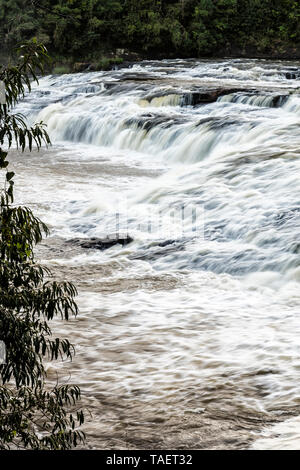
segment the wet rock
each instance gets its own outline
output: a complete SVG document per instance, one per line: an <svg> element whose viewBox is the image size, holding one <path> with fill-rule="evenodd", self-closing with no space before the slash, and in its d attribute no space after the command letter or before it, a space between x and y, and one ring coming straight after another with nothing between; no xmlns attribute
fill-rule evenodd
<svg viewBox="0 0 300 470"><path fill-rule="evenodd" d="M133 62L135 63L141 61L142 59L141 55L133 51L126 49L118 48L120 49L116 49L115 54L115 56L123 58L123 59L133 63Z"/></svg>
<svg viewBox="0 0 300 470"><path fill-rule="evenodd" d="M137 82L151 80L152 82L155 78L151 74L134 72L122 72L122 75L120 76L120 80L125 81L132 81Z"/></svg>
<svg viewBox="0 0 300 470"><path fill-rule="evenodd" d="M289 95L287 94L285 95L274 95L274 97L272 99L272 107L276 107L275 108L283 106L287 101L289 99Z"/></svg>
<svg viewBox="0 0 300 470"><path fill-rule="evenodd" d="M91 64L90 63L80 62L75 62L73 66L73 72L77 73L82 72L88 69Z"/></svg>
<svg viewBox="0 0 300 470"><path fill-rule="evenodd" d="M286 70L282 72L284 73L286 79L299 79L300 77L300 69L299 69L296 67L291 67Z"/></svg>
<svg viewBox="0 0 300 470"><path fill-rule="evenodd" d="M286 78L289 79L294 79L298 78L299 74L298 74L291 72L286 72L285 75Z"/></svg>
<svg viewBox="0 0 300 470"><path fill-rule="evenodd" d="M155 93L145 95L142 99L148 101L150 105L152 101L156 98L170 97L173 96L178 95L179 98L178 103L181 107L188 106L195 106L205 104L212 103L218 100L218 98L231 94L239 93L244 91L244 89L230 88L216 88L212 89L199 89L183 92L179 90L174 89L162 90Z"/></svg>
<svg viewBox="0 0 300 470"><path fill-rule="evenodd" d="M211 103L217 101L218 98L229 94L237 93L241 91L241 89L228 89L219 88L221 89L201 90L197 91L193 91L189 93L185 93L182 97L181 105L184 106L190 105L193 106L200 104Z"/></svg>
<svg viewBox="0 0 300 470"><path fill-rule="evenodd" d="M96 63L92 63L87 67L86 71L92 71L90 72L97 71L97 65Z"/></svg>
<svg viewBox="0 0 300 470"><path fill-rule="evenodd" d="M125 236L119 236L117 235L104 238L98 238L94 237L86 239L80 238L68 240L68 243L74 244L83 248L104 250L116 245L120 245L124 246L132 242L133 240L129 235Z"/></svg>
<svg viewBox="0 0 300 470"><path fill-rule="evenodd" d="M160 115L152 113L148 113L132 118L126 120L125 125L129 127L135 126L140 129L142 129L148 132L152 129L158 126L165 129L175 125L179 125L183 123L187 122L187 118L183 116L178 115L178 116L173 115L171 117L165 114Z"/></svg>
<svg viewBox="0 0 300 470"><path fill-rule="evenodd" d="M198 126L207 125L210 129L217 130L222 129L226 127L233 126L238 126L240 125L240 121L235 119L225 119L222 117L215 117L214 116L205 118L199 120L196 124L197 128Z"/></svg>
<svg viewBox="0 0 300 470"><path fill-rule="evenodd" d="M130 82L124 83L116 81L112 82L106 81L104 81L105 90L103 94L106 95L111 95L124 94L130 92L131 90L146 91L148 90L150 86L146 84L143 83L139 84L134 84Z"/></svg>
<svg viewBox="0 0 300 470"><path fill-rule="evenodd" d="M167 240L145 245L140 247L139 251L135 254L130 256L130 259L136 259L146 261L154 261L161 257L168 256L185 250L185 244L191 239L183 238L184 239L175 240L169 239Z"/></svg>

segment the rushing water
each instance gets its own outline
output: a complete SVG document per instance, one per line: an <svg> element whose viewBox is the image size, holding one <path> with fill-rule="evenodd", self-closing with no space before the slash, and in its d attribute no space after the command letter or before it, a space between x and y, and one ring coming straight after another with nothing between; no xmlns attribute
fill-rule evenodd
<svg viewBox="0 0 300 470"><path fill-rule="evenodd" d="M73 280L79 287L80 314L77 320L55 327L77 344L77 355L71 365L57 364L49 368L49 375L58 373L82 386L84 404L92 410L94 417L87 427L91 447L168 447L219 448L242 447L258 436L263 424L275 422L299 413L300 393L299 295L300 267L299 217L300 213L300 80L287 80L285 73L298 64L249 60L196 61L167 60L158 62L144 62L127 69L46 77L18 107L31 121L46 121L54 146L47 151L14 158L18 176L19 200L30 204L51 227L52 236L40 249L40 257L50 264L58 278ZM180 225L180 210L182 206L198 210L200 231L194 233L187 220L187 234L171 238L169 233L149 236L148 214L175 210L175 227ZM112 235L116 230L116 209L125 200L127 215L118 219L120 229L129 233L135 241L124 247L115 246L106 251L83 249L65 240ZM277 437L272 446L287 446L286 440L299 444L300 427L296 418L287 437L274 428Z"/></svg>

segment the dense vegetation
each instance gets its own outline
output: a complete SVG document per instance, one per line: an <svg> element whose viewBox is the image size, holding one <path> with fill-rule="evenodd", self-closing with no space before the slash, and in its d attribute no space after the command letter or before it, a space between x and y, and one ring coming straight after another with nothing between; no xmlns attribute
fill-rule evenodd
<svg viewBox="0 0 300 470"><path fill-rule="evenodd" d="M300 2L292 0L0 0L0 43L3 49L13 47L16 42L35 37L46 45L51 52L62 57L72 57L73 59L101 57L106 51L112 51L118 48L126 48L146 56L203 56L229 54L252 54L261 53L279 55L286 52L290 55L295 55L300 44Z"/></svg>
<svg viewBox="0 0 300 470"><path fill-rule="evenodd" d="M65 320L78 311L74 299L76 288L68 282L58 283L50 279L50 271L36 262L33 249L36 243L41 241L43 232L48 232L47 227L26 207L15 205L13 196L14 172L9 170L8 151L12 144L17 144L22 151L35 145L39 148L44 143L49 143L49 139L42 122L28 128L23 115L14 113L13 107L24 93L31 90L31 79L37 80L35 73L42 71L42 66L47 57L44 47L37 44L29 44L21 49L22 55L15 66L6 67L0 66L0 80L5 83L6 104L0 103L0 311L0 341L6 345L6 355L5 362L1 361L0 370L0 449L18 448L47 449L68 449L85 439L84 434L77 429L83 421L82 411L78 410L70 414L70 408L75 408L81 392L77 386L61 385L50 386L46 384L46 374L44 362L59 358L72 358L74 348L67 339L53 337L48 321L58 315Z"/></svg>

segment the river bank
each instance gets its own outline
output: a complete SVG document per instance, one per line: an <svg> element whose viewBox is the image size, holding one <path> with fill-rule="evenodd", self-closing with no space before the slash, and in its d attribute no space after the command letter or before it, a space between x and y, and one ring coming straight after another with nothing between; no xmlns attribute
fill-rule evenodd
<svg viewBox="0 0 300 470"><path fill-rule="evenodd" d="M122 48L104 51L96 60L92 58L88 60L84 57L79 57L70 60L70 57L54 59L51 73L70 73L74 72L110 70L117 68L123 68L130 67L143 61L151 61L169 59L190 59L191 57L174 53L168 53L156 51L150 54ZM214 51L214 53L198 57L193 57L194 60L212 60L217 59L230 60L247 58L252 59L258 59L272 61L300 61L300 47L296 47L292 45L278 49L263 51L251 46L242 47L232 46Z"/></svg>
<svg viewBox="0 0 300 470"><path fill-rule="evenodd" d="M149 53L123 48L112 49L108 48L98 53L97 58L93 53L91 57L83 56L79 56L73 57L68 54L68 56L58 55L54 52L50 52L51 60L51 64L46 68L46 73L63 74L83 72L106 71L122 68L127 68L144 61L149 61L182 59L199 60L216 60L255 59L270 61L295 61L300 63L300 47L292 45L284 46L264 51L252 46L241 47L233 45L221 48L209 54L191 58L189 55L181 55L177 52L171 52L168 54L162 51L156 51ZM15 58L5 50L0 51L0 59L3 64L14 62Z"/></svg>

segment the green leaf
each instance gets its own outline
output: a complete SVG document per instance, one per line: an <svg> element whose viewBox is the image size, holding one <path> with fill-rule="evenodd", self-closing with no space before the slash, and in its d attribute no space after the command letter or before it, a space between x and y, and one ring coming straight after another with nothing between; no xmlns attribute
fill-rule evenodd
<svg viewBox="0 0 300 470"><path fill-rule="evenodd" d="M6 180L9 181L14 177L15 173L13 172L7 172L6 175Z"/></svg>

